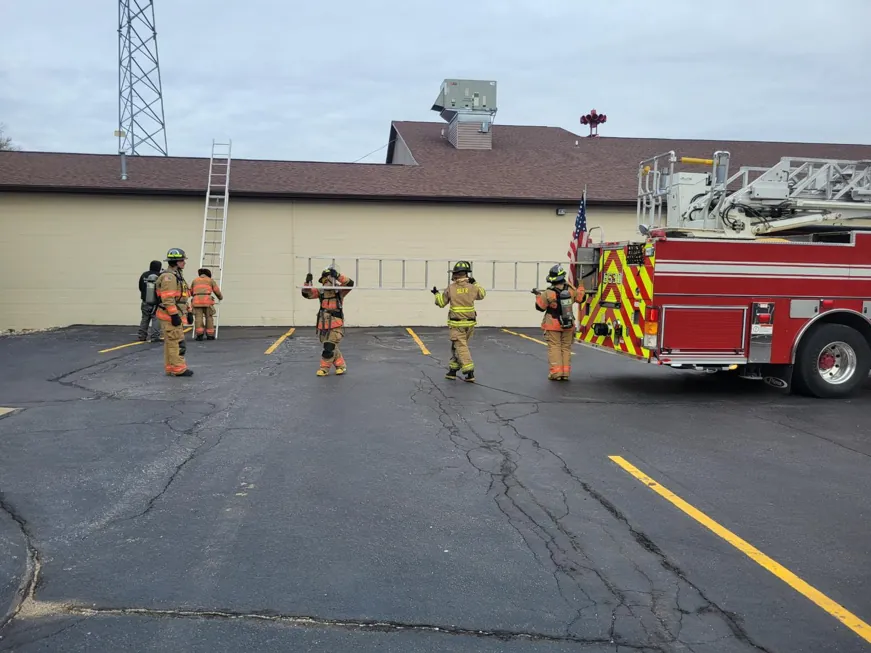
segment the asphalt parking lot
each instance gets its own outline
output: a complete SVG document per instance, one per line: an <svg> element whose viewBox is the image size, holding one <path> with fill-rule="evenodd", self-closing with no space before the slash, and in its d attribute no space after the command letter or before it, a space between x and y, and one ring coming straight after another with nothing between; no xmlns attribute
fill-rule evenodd
<svg viewBox="0 0 871 653"><path fill-rule="evenodd" d="M794 397L753 381L656 368L577 347L570 383L548 382L545 350L535 330L479 329L472 341L478 384L442 379L449 352L446 329L350 329L341 346L350 367L346 376L315 377L319 347L313 329L221 329L217 342L188 342L189 379L164 376L161 345L129 345L134 328L74 327L51 332L0 338L0 408L0 446L0 645L0 650L36 651L482 651L486 652L641 651L840 653L871 650L871 530L868 526L871 467L870 388L853 400L825 401Z"/></svg>

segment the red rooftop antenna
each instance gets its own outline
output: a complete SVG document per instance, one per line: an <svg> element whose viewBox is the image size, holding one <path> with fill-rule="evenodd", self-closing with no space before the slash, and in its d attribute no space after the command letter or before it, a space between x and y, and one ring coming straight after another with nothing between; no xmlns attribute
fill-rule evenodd
<svg viewBox="0 0 871 653"><path fill-rule="evenodd" d="M588 137L598 137L598 126L601 124L606 122L607 118L606 114L598 114L596 110L592 108L591 113L581 116L580 120L581 124L589 126L590 130Z"/></svg>

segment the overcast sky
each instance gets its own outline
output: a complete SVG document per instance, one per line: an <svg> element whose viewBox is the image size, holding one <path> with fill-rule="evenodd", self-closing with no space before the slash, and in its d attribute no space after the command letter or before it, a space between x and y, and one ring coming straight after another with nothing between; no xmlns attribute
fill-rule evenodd
<svg viewBox="0 0 871 653"><path fill-rule="evenodd" d="M871 143L871 0L724 0L665 0L655 3L632 0L476 0L472 2L421 2L417 0L334 0L330 2L154 0L170 155L208 156L212 138L233 138L234 157L352 162L387 144L390 120L441 120L430 108L444 78L492 79L498 81L498 124L549 125L584 133L578 117L593 108L609 116L601 135ZM111 0L0 1L0 120L15 143L28 150L110 153L117 151L117 3ZM384 148L363 160L383 163Z"/></svg>

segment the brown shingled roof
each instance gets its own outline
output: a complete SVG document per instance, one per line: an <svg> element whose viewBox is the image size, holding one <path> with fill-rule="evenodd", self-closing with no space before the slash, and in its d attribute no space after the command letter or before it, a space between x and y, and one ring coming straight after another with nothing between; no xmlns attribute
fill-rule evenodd
<svg viewBox="0 0 871 653"><path fill-rule="evenodd" d="M440 133L447 123L394 122L393 127L401 136L420 165L441 176L446 183L465 178L467 184L475 184L488 193L498 194L510 192L522 197L542 196L564 199L579 197L581 188L587 184L588 200L635 201L637 194L637 170L639 162L652 156L674 150L678 156L710 158L717 149L730 151L730 172L735 173L742 166L771 166L786 156L857 160L871 158L871 145L853 145L733 141L719 141L600 137L586 138L556 127L526 127L494 125L492 135L492 150L456 150ZM703 170L698 167L676 166L681 169Z"/></svg>
<svg viewBox="0 0 871 653"><path fill-rule="evenodd" d="M491 201L514 202L575 203L585 183L590 203L635 203L637 163L642 159L673 149L683 156L710 157L715 150L726 149L732 153L732 170L741 165L772 165L784 156L854 159L871 159L871 146L785 143L703 141L601 137L592 139L581 137L560 128L494 125L492 151L456 150L440 134L446 123L430 122L394 122L391 127L391 142L398 132L420 165L396 165L276 161L233 159L231 166L231 196ZM0 152L0 190L69 190L93 192L204 194L209 158L155 157L127 157L128 180L121 181L119 156L29 152Z"/></svg>

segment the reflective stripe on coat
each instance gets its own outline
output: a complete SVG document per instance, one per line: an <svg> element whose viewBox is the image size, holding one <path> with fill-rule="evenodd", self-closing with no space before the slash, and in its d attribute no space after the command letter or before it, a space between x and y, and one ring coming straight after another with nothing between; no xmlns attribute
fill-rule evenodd
<svg viewBox="0 0 871 653"><path fill-rule="evenodd" d="M159 303L156 313L157 319L168 322L172 320L170 316L187 312L190 293L188 286L178 268L171 268L161 274L156 285L156 290Z"/></svg>
<svg viewBox="0 0 871 653"><path fill-rule="evenodd" d="M206 307L214 305L215 301L212 295L213 293L220 301L223 297L216 281L207 276L203 275L198 277L192 282L190 290L192 299L191 303L193 307Z"/></svg>
<svg viewBox="0 0 871 653"><path fill-rule="evenodd" d="M536 306L539 310L546 311L550 308L550 312L546 312L542 320L541 328L545 331L567 331L575 329L575 325L574 306L573 309L573 326L564 329L560 324L559 318L554 316L551 312L559 312L559 291L552 289L546 289L536 296L535 301ZM583 299L583 293L579 293L575 288L567 284L566 287L569 291L571 295L573 304L580 304Z"/></svg>
<svg viewBox="0 0 871 653"><path fill-rule="evenodd" d="M312 284L304 284L307 286L302 289L302 297L309 299L320 299L320 310L318 311L317 328L323 330L338 328L344 326L344 321L343 317L339 317L331 314L327 311L337 311L339 308L339 298L343 302L348 293L351 292L352 287L344 287L340 290L320 290L316 288L308 287ZM351 279L341 273L336 280L337 286L347 286Z"/></svg>
<svg viewBox="0 0 871 653"><path fill-rule="evenodd" d="M451 283L446 289L435 294L435 303L440 309L449 305L448 319L447 324L452 327L466 327L475 326L477 322L477 315L475 307L475 301L484 299L486 295L485 289L476 283L473 284L465 277Z"/></svg>

